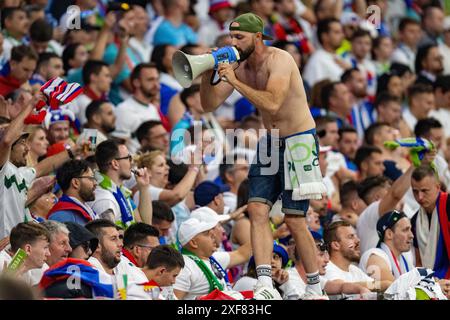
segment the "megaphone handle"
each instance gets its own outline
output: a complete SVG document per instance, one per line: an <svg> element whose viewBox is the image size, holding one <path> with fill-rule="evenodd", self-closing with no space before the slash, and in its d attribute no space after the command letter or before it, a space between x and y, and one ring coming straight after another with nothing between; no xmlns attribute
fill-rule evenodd
<svg viewBox="0 0 450 320"><path fill-rule="evenodd" d="M219 76L218 80L214 81L214 79L217 73L217 69L216 71L215 69L211 76L210 83L213 87L214 86L220 83L222 79Z"/></svg>

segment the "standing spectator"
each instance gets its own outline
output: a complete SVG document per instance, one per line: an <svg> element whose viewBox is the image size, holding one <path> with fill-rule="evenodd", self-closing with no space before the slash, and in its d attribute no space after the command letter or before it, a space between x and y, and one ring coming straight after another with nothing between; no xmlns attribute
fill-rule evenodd
<svg viewBox="0 0 450 320"><path fill-rule="evenodd" d="M71 222L66 222L64 223L69 231L69 243L72 249L72 251L68 257L75 259L88 260L90 256L94 253L98 245L98 241L97 237L83 226L77 223Z"/></svg>
<svg viewBox="0 0 450 320"><path fill-rule="evenodd" d="M122 259L140 268L144 267L148 259L150 252L155 248L160 245L159 238L160 233L154 226L143 223L135 223L125 230L123 242L124 244L122 251Z"/></svg>
<svg viewBox="0 0 450 320"><path fill-rule="evenodd" d="M49 244L50 255L46 261L47 265L50 267L63 260L69 257L69 256L72 251L72 247L70 246L69 235L69 231L66 226L62 223L55 221L46 221L41 224L48 230L49 235L49 239L50 245Z"/></svg>
<svg viewBox="0 0 450 320"><path fill-rule="evenodd" d="M419 83L415 84L408 89L408 97L409 107L404 110L402 115L410 130L413 131L417 121L423 119L427 118L432 110L435 109L435 99L432 85L427 84Z"/></svg>
<svg viewBox="0 0 450 320"><path fill-rule="evenodd" d="M418 76L415 83L421 83L425 84L434 85L436 78L444 71L443 64L443 57L437 45L426 45L418 49L415 64L415 69Z"/></svg>
<svg viewBox="0 0 450 320"><path fill-rule="evenodd" d="M382 151L378 147L372 146L361 146L357 151L355 157L355 163L357 167L360 181L370 177L378 176L379 175L383 175L385 168L383 162Z"/></svg>
<svg viewBox="0 0 450 320"><path fill-rule="evenodd" d="M62 54L64 70L67 77L69 77L76 72L81 72L82 68L88 59L88 53L86 48L84 44L77 42L66 45ZM71 80L68 81L72 82Z"/></svg>
<svg viewBox="0 0 450 320"><path fill-rule="evenodd" d="M424 32L422 37L419 43L419 47L432 44L437 45L440 37L443 31L443 24L445 15L441 7L434 5L427 5L423 10L422 23L422 27Z"/></svg>
<svg viewBox="0 0 450 320"><path fill-rule="evenodd" d="M361 72L366 80L367 88L367 92L369 96L374 96L376 92L376 82L377 78L376 68L374 62L370 59L370 55L372 48L372 39L369 31L362 29L357 29L354 33L351 40L351 51L343 54L343 58L354 68L358 68Z"/></svg>
<svg viewBox="0 0 450 320"><path fill-rule="evenodd" d="M185 16L189 10L189 1L185 0L172 0L168 1L163 1L162 3L164 10L164 20L159 25L154 34L153 43L155 46L168 44L174 46L182 46L188 44L195 44L198 42L197 35L188 25L183 22Z"/></svg>
<svg viewBox="0 0 450 320"><path fill-rule="evenodd" d="M76 116L83 126L86 122L86 115L85 115L87 106L93 101L98 100L107 100L107 95L111 88L112 78L108 64L103 61L95 60L88 60L83 67L82 72L84 86L83 93L74 101L73 110Z"/></svg>
<svg viewBox="0 0 450 320"><path fill-rule="evenodd" d="M3 48L5 59L8 60L12 57L12 51L13 47L28 44L25 37L27 36L29 29L30 23L25 10L17 6L15 7L2 8L2 12L1 21L2 26L4 35Z"/></svg>
<svg viewBox="0 0 450 320"><path fill-rule="evenodd" d="M153 47L152 45L145 40L145 36L149 29L150 24L148 15L144 8L138 5L133 6L134 18L134 22L132 30L130 30L132 36L128 43L129 49L133 50L138 59L138 63L146 63L149 61Z"/></svg>
<svg viewBox="0 0 450 320"><path fill-rule="evenodd" d="M97 146L95 155L97 164L101 175L101 179L98 186L95 191L95 201L88 204L99 217L109 220L124 228L135 222L140 222L151 223L152 211L150 194L148 190L149 180L149 176L146 169L138 169L136 179L138 189L141 195L141 199L138 208L134 203L131 197L131 191L123 186L123 181L131 178L131 173L132 157L129 153L124 141L112 140L106 140Z"/></svg>
<svg viewBox="0 0 450 320"><path fill-rule="evenodd" d="M421 35L421 29L420 24L417 20L406 17L400 21L398 29L399 42L397 46L392 55L392 61L403 64L407 66L414 71L415 69L415 63L418 43L419 43Z"/></svg>
<svg viewBox="0 0 450 320"><path fill-rule="evenodd" d="M122 132L129 137L134 133L143 122L152 120L161 121L161 118L158 107L154 104L156 98L159 94L160 89L159 74L155 64L151 63L143 63L136 66L131 74L130 79L132 85L134 89L133 95L118 105L115 111L117 117L116 124L117 130Z"/></svg>
<svg viewBox="0 0 450 320"><path fill-rule="evenodd" d="M141 124L136 131L135 135L141 147L142 152L157 150L161 151L165 155L169 156L169 146L170 148L169 139L170 135L164 127L160 121L155 121L147 121Z"/></svg>
<svg viewBox="0 0 450 320"><path fill-rule="evenodd" d="M63 192L63 194L59 200L47 215L47 219L62 222L74 222L83 225L93 220L97 217L95 213L86 203L95 200L95 191L97 183L93 172L86 161L80 160L71 160L62 165L58 170L56 174L57 181Z"/></svg>
<svg viewBox="0 0 450 320"><path fill-rule="evenodd" d="M113 132L116 128L116 121L117 117L114 111L114 106L110 102L103 100L94 100L87 106L86 111L86 116L87 122L85 126L86 128L95 129L97 130L97 144L101 143L109 138L109 134Z"/></svg>
<svg viewBox="0 0 450 320"><path fill-rule="evenodd" d="M44 19L38 19L31 23L29 31L30 35L30 46L34 48L39 55L45 52L51 52L61 57L63 49L61 45L57 41L53 40L53 36L54 30L51 24Z"/></svg>
<svg viewBox="0 0 450 320"><path fill-rule="evenodd" d="M47 152L47 149L49 145L49 141L47 140L46 133L44 128L39 126L30 126L24 130L29 133L28 140L29 151L27 157L27 166L34 166L38 163L40 158L45 156Z"/></svg>
<svg viewBox="0 0 450 320"><path fill-rule="evenodd" d="M0 272L7 272L4 268L5 264L9 265L15 253L20 249L24 250L27 255L23 264L20 268L16 270L16 275L25 280L28 284L34 286L41 280L34 277L33 278L34 272L39 271L45 266L45 261L50 257L49 244L50 235L46 228L39 224L32 222L23 222L16 225L11 231L9 238L11 246L9 250L5 249L0 252Z"/></svg>
<svg viewBox="0 0 450 320"><path fill-rule="evenodd" d="M420 206L419 211L412 217L411 221L414 238L414 242L416 261L416 266L433 269L436 277L442 279L450 279L449 258L448 253L450 249L450 240L448 237L448 233L445 229L449 225L447 199L448 194L440 191L440 185L432 168L428 166L422 165L414 170L411 179L411 186L413 191L414 197Z"/></svg>
<svg viewBox="0 0 450 320"><path fill-rule="evenodd" d="M15 47L11 51L11 58L8 63L5 64L0 71L0 95L5 97L21 87L25 88L29 88L29 84L28 82L31 78L33 73L36 68L36 64L38 60L38 56L34 49L25 45L20 45Z"/></svg>
<svg viewBox="0 0 450 320"><path fill-rule="evenodd" d="M339 80L344 70L351 67L336 55L336 51L340 46L344 37L342 27L337 19L332 18L319 21L317 28L317 37L322 47L318 49L313 53L305 66L303 77L310 87L312 87L318 82L325 79L330 79L331 81L335 81Z"/></svg>
<svg viewBox="0 0 450 320"><path fill-rule="evenodd" d="M230 20L234 18L234 14L233 10L232 5L228 0L210 0L209 7L209 19L202 23L199 29L198 33L198 37L203 43L209 47L213 47L218 36L227 32Z"/></svg>
<svg viewBox="0 0 450 320"><path fill-rule="evenodd" d="M446 75L450 75L450 17L446 17L444 20L443 40L443 42L439 44L439 50L443 57L443 62L444 72L442 72Z"/></svg>
<svg viewBox="0 0 450 320"><path fill-rule="evenodd" d="M172 231L174 223L175 217L173 212L169 205L162 201L153 201L152 204L153 208L153 212L152 225L158 230L159 234L159 242L162 244L170 244L175 243L175 233L172 234Z"/></svg>

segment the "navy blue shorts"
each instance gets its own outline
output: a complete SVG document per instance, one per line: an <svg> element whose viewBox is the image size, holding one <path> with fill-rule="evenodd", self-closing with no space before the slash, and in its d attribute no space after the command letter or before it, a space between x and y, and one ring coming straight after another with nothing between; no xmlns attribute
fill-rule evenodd
<svg viewBox="0 0 450 320"><path fill-rule="evenodd" d="M284 190L285 183L284 172L284 162L285 140L293 135L279 138L266 135L261 138L258 143L257 152L249 171L249 198L248 202L259 202L267 204L271 208L276 201L281 197L282 203L282 212L286 214L305 216L309 206L309 200L302 200L300 201L292 200L292 190ZM304 132L293 134L295 135L304 134L312 134L316 142L316 155L319 151L319 144L315 129L312 129Z"/></svg>

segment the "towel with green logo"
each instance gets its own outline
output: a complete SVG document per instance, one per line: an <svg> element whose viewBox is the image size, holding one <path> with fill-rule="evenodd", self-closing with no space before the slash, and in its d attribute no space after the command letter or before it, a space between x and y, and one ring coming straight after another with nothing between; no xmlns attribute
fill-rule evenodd
<svg viewBox="0 0 450 320"><path fill-rule="evenodd" d="M286 144L284 156L285 190L293 190L292 199L295 200L318 199L322 199L322 194L327 192L325 184L323 182L319 164L318 153L316 146L316 142L312 134L299 134L286 138L285 143Z"/></svg>

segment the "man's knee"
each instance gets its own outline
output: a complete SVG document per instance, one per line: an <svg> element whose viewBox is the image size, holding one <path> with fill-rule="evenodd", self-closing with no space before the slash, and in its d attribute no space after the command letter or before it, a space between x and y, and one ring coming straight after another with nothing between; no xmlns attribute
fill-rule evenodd
<svg viewBox="0 0 450 320"><path fill-rule="evenodd" d="M266 204L258 202L250 202L247 208L249 215L251 221L256 223L261 222L267 222L269 218L269 213L270 207Z"/></svg>

